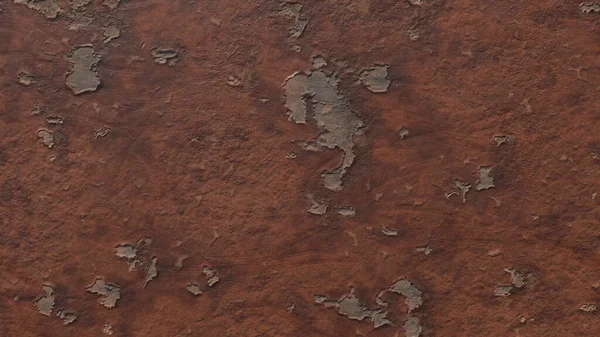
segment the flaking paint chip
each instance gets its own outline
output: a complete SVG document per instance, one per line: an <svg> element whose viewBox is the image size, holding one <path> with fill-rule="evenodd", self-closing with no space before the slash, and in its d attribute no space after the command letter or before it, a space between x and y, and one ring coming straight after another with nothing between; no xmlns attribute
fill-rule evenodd
<svg viewBox="0 0 600 337"><path fill-rule="evenodd" d="M203 272L207 278L206 284L210 287L214 286L215 284L219 282L220 279L216 271L216 270L210 268L206 266L203 267Z"/></svg>
<svg viewBox="0 0 600 337"><path fill-rule="evenodd" d="M55 144L54 140L54 136L52 132L48 130L44 129L40 129L37 133L38 138L40 138L43 144L49 148L52 148Z"/></svg>
<svg viewBox="0 0 600 337"><path fill-rule="evenodd" d="M410 313L414 310L420 307L423 303L422 297L422 293L416 286L406 279L401 279L393 284L389 289L390 292L400 294L405 297L405 303L408 308L408 313Z"/></svg>
<svg viewBox="0 0 600 337"><path fill-rule="evenodd" d="M203 293L198 283L190 282L186 287L187 290L195 296L198 296L203 294Z"/></svg>
<svg viewBox="0 0 600 337"><path fill-rule="evenodd" d="M52 287L48 285L43 285L42 288L45 294L40 297L36 302L36 306L39 313L46 316L51 317L52 312L55 304L55 300Z"/></svg>
<svg viewBox="0 0 600 337"><path fill-rule="evenodd" d="M600 3L598 2L583 2L585 3L581 3L579 7L581 12L586 13L596 12L596 13L600 12Z"/></svg>
<svg viewBox="0 0 600 337"><path fill-rule="evenodd" d="M314 201L312 201L310 206L307 210L308 213L315 215L323 215L327 212L328 206L327 204Z"/></svg>
<svg viewBox="0 0 600 337"><path fill-rule="evenodd" d="M143 286L145 288L148 283L158 276L158 272L157 265L158 258L157 257L153 257L151 261L150 265L147 271Z"/></svg>
<svg viewBox="0 0 600 337"><path fill-rule="evenodd" d="M512 294L511 291L513 290L513 286L505 285L498 285L497 287L496 285L494 292L494 296L499 297L507 297L511 295Z"/></svg>
<svg viewBox="0 0 600 337"><path fill-rule="evenodd" d="M34 83L35 81L35 77L25 72L20 72L18 75L18 82L23 85L26 86L28 86Z"/></svg>
<svg viewBox="0 0 600 337"><path fill-rule="evenodd" d="M492 166L481 166L479 169L479 178L476 183L475 187L477 191L486 190L495 187L494 183L494 179L490 174L492 170Z"/></svg>
<svg viewBox="0 0 600 337"><path fill-rule="evenodd" d="M394 323L387 318L387 312L377 309L370 309L366 308L354 294L353 287L348 295L344 295L340 300L329 300L326 296L320 295L315 295L315 303L324 305L327 308L338 308L338 313L349 318L349 319L361 321L367 318L373 323L375 329L387 325L391 325Z"/></svg>
<svg viewBox="0 0 600 337"><path fill-rule="evenodd" d="M422 329L419 319L416 317L410 316L405 322L403 325L403 328L405 332L405 336L408 337L418 337L421 335Z"/></svg>
<svg viewBox="0 0 600 337"><path fill-rule="evenodd" d="M369 91L376 93L384 93L388 91L388 88L391 82L388 78L388 73L389 65L374 65L374 66L361 72L360 77L361 82L366 86Z"/></svg>
<svg viewBox="0 0 600 337"><path fill-rule="evenodd" d="M175 65L178 61L178 52L176 49L159 47L152 49L152 54L155 60L155 63L162 65L167 64L171 66Z"/></svg>
<svg viewBox="0 0 600 337"><path fill-rule="evenodd" d="M104 38L103 43L106 44L115 39L119 38L121 33L120 29L113 25L107 26L109 27L104 28L103 34Z"/></svg>
<svg viewBox="0 0 600 337"><path fill-rule="evenodd" d="M97 64L100 62L101 58L90 44L81 46L75 47L68 59L71 63L71 69L66 78L66 84L73 92L76 96L82 93L96 91L100 83L98 72L96 68Z"/></svg>
<svg viewBox="0 0 600 337"><path fill-rule="evenodd" d="M593 304L582 304L579 308L580 311L589 312L593 312L597 310L597 306Z"/></svg>
<svg viewBox="0 0 600 337"><path fill-rule="evenodd" d="M61 8L58 0L14 0L14 4L20 4L25 5L29 8L37 11L42 14L49 19L55 19L61 11Z"/></svg>
<svg viewBox="0 0 600 337"><path fill-rule="evenodd" d="M398 232L396 229L389 228L385 226L381 228L381 233L386 236L398 236L399 233Z"/></svg>
<svg viewBox="0 0 600 337"><path fill-rule="evenodd" d="M62 320L64 325L68 325L73 323L77 318L77 317L75 312L70 310L63 309L58 311L56 316L60 318Z"/></svg>
<svg viewBox="0 0 600 337"><path fill-rule="evenodd" d="M101 277L97 277L94 283L85 290L89 292L101 296L99 303L107 308L111 308L115 307L116 303L120 298L120 288L116 284L110 283L106 283Z"/></svg>

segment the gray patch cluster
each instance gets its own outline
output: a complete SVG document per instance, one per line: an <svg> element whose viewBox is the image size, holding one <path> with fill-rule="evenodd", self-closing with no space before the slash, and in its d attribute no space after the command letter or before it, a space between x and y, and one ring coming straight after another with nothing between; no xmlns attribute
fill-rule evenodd
<svg viewBox="0 0 600 337"><path fill-rule="evenodd" d="M77 319L76 313L70 310L63 309L58 311L56 316L60 318L63 322L64 326L72 323Z"/></svg>
<svg viewBox="0 0 600 337"><path fill-rule="evenodd" d="M115 307L116 303L120 298L120 288L116 284L110 283L105 283L102 277L97 277L94 283L86 289L88 292L102 296L101 297L99 303L107 308L111 308Z"/></svg>
<svg viewBox="0 0 600 337"><path fill-rule="evenodd" d="M55 19L61 11L61 9L58 0L14 0L14 4L20 4L25 5L29 8L35 10L39 12L49 19Z"/></svg>
<svg viewBox="0 0 600 337"><path fill-rule="evenodd" d="M203 272L207 278L206 284L210 287L214 286L215 284L219 282L220 279L216 271L216 270L210 268L206 266L203 267Z"/></svg>
<svg viewBox="0 0 600 337"><path fill-rule="evenodd" d="M596 12L596 13L600 12L600 3L598 2L588 2L584 3L581 3L579 7L581 12L586 13Z"/></svg>
<svg viewBox="0 0 600 337"><path fill-rule="evenodd" d="M75 47L69 59L72 65L70 72L67 76L66 81L67 86L72 90L76 96L85 92L96 91L100 83L96 66L102 58L96 54L94 48L88 45Z"/></svg>
<svg viewBox="0 0 600 337"><path fill-rule="evenodd" d="M342 189L342 180L345 174L355 160L353 136L362 133L363 123L360 118L349 109L345 99L338 91L338 81L336 77L331 77L319 70L306 74L298 72L289 77L284 84L284 91L285 105L289 119L298 124L306 124L308 111L311 110L312 114L309 118L315 121L321 132L317 138L316 143L319 147L342 150L344 152L342 164L331 172L323 172L322 177L324 186L329 189L337 191ZM306 106L310 105L311 109Z"/></svg>
<svg viewBox="0 0 600 337"><path fill-rule="evenodd" d="M361 72L360 77L361 82L366 86L369 91L376 93L384 93L388 91L388 88L391 82L388 78L388 73L389 65L374 65L374 66Z"/></svg>
<svg viewBox="0 0 600 337"><path fill-rule="evenodd" d="M374 329L387 325L391 325L394 323L387 318L387 312L376 309L369 309L363 306L354 294L354 290L352 288L349 294L344 296L339 300L329 300L325 295L315 295L315 303L321 304L328 308L337 308L339 314L343 315L349 318L349 319L361 321L367 318L374 323Z"/></svg>
<svg viewBox="0 0 600 337"><path fill-rule="evenodd" d="M163 48L159 47L152 49L152 54L155 60L155 63L162 65L167 64L170 66L177 64L178 60L178 52L176 49L168 48Z"/></svg>

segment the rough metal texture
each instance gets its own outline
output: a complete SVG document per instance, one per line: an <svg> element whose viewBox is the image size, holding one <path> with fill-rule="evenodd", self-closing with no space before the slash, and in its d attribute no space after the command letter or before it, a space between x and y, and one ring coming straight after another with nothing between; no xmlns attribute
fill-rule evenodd
<svg viewBox="0 0 600 337"><path fill-rule="evenodd" d="M114 337L246 336L403 337L408 316L404 296L386 291L377 301L377 294L403 275L421 291L424 304L409 315L418 318L422 337L597 336L600 326L598 305L600 296L599 243L600 144L598 133L600 72L599 13L594 0L485 1L481 0L297 0L298 18L309 21L297 39L289 36L297 18L279 14L285 1L57 0L61 12L36 10L42 1L0 0L0 337L99 337L108 321ZM298 71L298 80L320 75L320 89L329 92L335 81L335 111L352 120L347 136L362 122L361 131L330 149L317 140L327 127L315 121L318 97L300 96L304 125L288 121L289 94L281 84ZM101 83L95 90L76 95L65 83L74 47L90 44L102 60L95 66ZM314 294L327 294L336 304L351 285L364 308L385 310L394 324L374 329L370 319L354 320L314 302ZM98 304L98 296L85 290L98 274L119 285L121 299L110 310ZM389 65L387 92L374 94L360 80L360 73L376 64ZM343 176L343 190L331 191L323 186L322 172L334 172L353 156L354 160ZM37 312L41 284L52 284L55 304L50 318ZM126 242L136 243L138 267L129 272L126 258L115 257L115 245ZM176 49L178 62L172 66L155 63L154 48ZM493 188L476 190L481 165L492 168ZM308 213L308 195L330 207L322 217ZM159 276L142 288L152 256L158 257ZM79 317L66 327L57 315L60 309L72 310ZM207 285L202 266L216 270L220 279L212 288ZM119 27L120 37L104 44L106 27ZM191 281L199 283L204 294L195 298L185 287ZM344 205L357 209L354 217L344 217L336 212ZM28 85L18 82L21 71L36 78ZM515 277L503 270L510 266L523 275L524 285ZM138 248L136 239L151 236L153 244ZM180 270L175 267L179 257L188 256ZM382 234L383 227L396 231L394 237ZM47 123L55 116L61 116L63 123ZM416 248L431 246L429 255Z"/></svg>

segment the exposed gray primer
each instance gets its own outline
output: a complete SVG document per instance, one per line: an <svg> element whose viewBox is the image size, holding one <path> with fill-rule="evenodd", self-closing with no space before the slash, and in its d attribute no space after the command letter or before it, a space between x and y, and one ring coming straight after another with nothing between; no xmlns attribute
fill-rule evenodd
<svg viewBox="0 0 600 337"><path fill-rule="evenodd" d="M493 140L496 144L496 147L498 147L503 144L508 143L511 139L511 137L510 136L502 135L495 135L493 136Z"/></svg>
<svg viewBox="0 0 600 337"><path fill-rule="evenodd" d="M490 166L480 166L479 171L479 178L477 182L476 183L475 187L477 191L486 190L495 187L494 183L494 179L491 175L490 177L490 172L492 171L492 167Z"/></svg>
<svg viewBox="0 0 600 337"><path fill-rule="evenodd" d="M416 286L406 279L401 279L393 284L389 289L390 292L400 294L405 297L405 303L408 307L408 314L419 307L423 304L422 293Z"/></svg>
<svg viewBox="0 0 600 337"><path fill-rule="evenodd" d="M94 48L89 45L84 45L82 46L75 47L69 59L72 65L70 72L67 76L66 81L67 86L77 95L87 92L95 91L101 83L95 66L100 62L101 58L100 56L96 54Z"/></svg>
<svg viewBox="0 0 600 337"><path fill-rule="evenodd" d="M165 48L159 47L152 49L152 54L155 59L155 63L162 65L167 64L171 66L175 65L178 61L178 51L174 49L170 48Z"/></svg>
<svg viewBox="0 0 600 337"><path fill-rule="evenodd" d="M64 120L63 117L57 116L48 116L47 115L46 120L49 125L60 125L64 124Z"/></svg>
<svg viewBox="0 0 600 337"><path fill-rule="evenodd" d="M114 333L112 329L112 325L110 323L106 323L103 327L102 332L106 335L113 335Z"/></svg>
<svg viewBox="0 0 600 337"><path fill-rule="evenodd" d="M121 33L120 29L117 27L113 25L104 28L103 34L104 38L103 43L106 44L115 39L119 38Z"/></svg>
<svg viewBox="0 0 600 337"><path fill-rule="evenodd" d="M52 132L48 130L44 129L40 129L37 133L38 138L41 138L43 144L49 148L51 148L55 145L54 141L54 137Z"/></svg>
<svg viewBox="0 0 600 337"><path fill-rule="evenodd" d="M105 127L103 128L99 128L95 130L94 131L94 139L96 139L102 137L102 138L109 134L110 133L110 129Z"/></svg>
<svg viewBox="0 0 600 337"><path fill-rule="evenodd" d="M494 292L494 296L501 297L506 297L511 295L511 291L513 290L513 286L507 285L497 285L495 288Z"/></svg>
<svg viewBox="0 0 600 337"><path fill-rule="evenodd" d="M216 270L210 268L204 265L203 269L203 273L206 275L207 279L206 284L210 287L214 286L215 284L219 282L220 279L216 271Z"/></svg>
<svg viewBox="0 0 600 337"><path fill-rule="evenodd" d="M41 296L35 303L39 313L46 316L51 317L52 312L55 304L55 298L53 295L53 288L48 285L42 285L42 289L46 295Z"/></svg>
<svg viewBox="0 0 600 337"><path fill-rule="evenodd" d="M279 15L288 17L294 19L294 26L289 29L289 39L298 39L302 34L308 24L308 20L304 18L301 18L301 13L303 7L301 3L295 2L284 2L281 6L279 13Z"/></svg>
<svg viewBox="0 0 600 337"><path fill-rule="evenodd" d="M73 311L65 309L62 309L58 311L56 316L60 318L62 320L64 325L67 325L73 323L77 318L76 313Z"/></svg>
<svg viewBox="0 0 600 337"><path fill-rule="evenodd" d="M504 269L505 272L510 274L511 276L511 283L517 288L522 288L526 283L526 275L518 271L511 267L509 267Z"/></svg>
<svg viewBox="0 0 600 337"><path fill-rule="evenodd" d="M403 140L410 135L409 130L405 127L403 127L399 130L398 135L399 135L401 140Z"/></svg>
<svg viewBox="0 0 600 337"><path fill-rule="evenodd" d="M126 243L124 244L118 244L115 248L115 255L120 258L128 260L129 266L130 271L134 270L137 263L137 247L132 244Z"/></svg>
<svg viewBox="0 0 600 337"><path fill-rule="evenodd" d="M29 8L35 10L39 12L49 19L55 19L61 11L61 9L58 0L14 0L14 4L20 4L25 5Z"/></svg>
<svg viewBox="0 0 600 337"><path fill-rule="evenodd" d="M285 106L290 120L298 124L305 124L307 120L307 104L311 105L312 114L311 119L315 121L321 132L316 140L318 146L331 149L339 149L344 152L342 164L331 172L323 172L322 177L324 186L328 189L336 191L342 190L342 178L353 163L355 158L353 137L362 133L363 124L360 118L348 108L345 98L339 94L337 87L339 80L335 77L330 77L322 71L318 70L307 74L298 72L288 77L284 84L284 92Z"/></svg>
<svg viewBox="0 0 600 337"><path fill-rule="evenodd" d="M463 182L459 179L455 179L454 182L455 191L448 192L445 194L445 198L449 200L451 196L456 194L461 196L462 202L462 203L466 203L466 195L469 191L471 187L471 184Z"/></svg>
<svg viewBox="0 0 600 337"><path fill-rule="evenodd" d="M374 66L361 72L360 77L361 82L366 86L369 91L376 93L384 93L388 91L388 88L391 82L388 78L388 73L389 65L374 65Z"/></svg>
<svg viewBox="0 0 600 337"><path fill-rule="evenodd" d="M581 11L582 12L588 14L586 13L596 12L596 13L600 12L600 3L596 2L588 2L584 3L581 3L579 7Z"/></svg>
<svg viewBox="0 0 600 337"><path fill-rule="evenodd" d="M422 329L418 318L413 316L410 316L405 322L403 326L403 328L405 332L405 336L408 337L418 337L421 335Z"/></svg>
<svg viewBox="0 0 600 337"><path fill-rule="evenodd" d="M355 208L346 206L345 207L341 207L339 208L337 213L345 217L354 217L356 214Z"/></svg>
<svg viewBox="0 0 600 337"><path fill-rule="evenodd" d="M190 282L186 287L187 290L195 296L198 296L203 294L200 287L198 283Z"/></svg>
<svg viewBox="0 0 600 337"><path fill-rule="evenodd" d="M157 263L158 258L157 257L153 257L151 261L151 263L147 271L143 286L145 288L148 283L158 276Z"/></svg>
<svg viewBox="0 0 600 337"><path fill-rule="evenodd" d="M20 72L18 75L18 82L23 85L26 86L28 86L34 83L35 81L35 77L25 72Z"/></svg>
<svg viewBox="0 0 600 337"><path fill-rule="evenodd" d="M387 312L376 309L369 309L363 306L359 300L354 294L353 288L351 288L349 295L344 295L340 300L336 301L327 299L327 297L323 295L315 295L315 303L323 305L328 308L337 308L339 314L343 315L349 318L349 319L361 321L367 318L373 323L375 329L387 325L391 325L394 323L387 318Z"/></svg>
<svg viewBox="0 0 600 337"><path fill-rule="evenodd" d="M115 284L109 283L105 283L102 277L97 277L94 284L85 289L89 292L101 296L99 303L107 308L111 308L115 307L116 303L120 298L120 288Z"/></svg>
<svg viewBox="0 0 600 337"><path fill-rule="evenodd" d="M312 200L311 205L307 210L310 214L317 215L324 215L326 212L328 208L328 205L323 203L315 202L317 201L313 201Z"/></svg>
<svg viewBox="0 0 600 337"><path fill-rule="evenodd" d="M70 3L73 8L79 8L88 5L93 0L70 0Z"/></svg>
<svg viewBox="0 0 600 337"><path fill-rule="evenodd" d="M593 304L582 304L579 308L580 311L589 312L593 312L597 310L597 306Z"/></svg>
<svg viewBox="0 0 600 337"><path fill-rule="evenodd" d="M322 57L318 55L313 57L312 65L312 69L320 69L323 67L327 65L327 64L326 60Z"/></svg>
<svg viewBox="0 0 600 337"><path fill-rule="evenodd" d="M382 234L386 236L398 236L398 231L395 229L389 228L385 226L381 229Z"/></svg>
<svg viewBox="0 0 600 337"><path fill-rule="evenodd" d="M116 9L120 3L121 0L104 0L103 4L108 7L112 9Z"/></svg>

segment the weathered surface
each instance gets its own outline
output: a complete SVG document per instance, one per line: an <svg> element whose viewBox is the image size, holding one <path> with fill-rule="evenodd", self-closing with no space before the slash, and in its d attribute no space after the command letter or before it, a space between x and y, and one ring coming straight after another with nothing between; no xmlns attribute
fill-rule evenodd
<svg viewBox="0 0 600 337"><path fill-rule="evenodd" d="M111 283L107 283L101 278L96 278L95 282L90 286L86 290L91 293L101 296L99 303L104 306L108 308L112 308L116 306L117 301L121 298L120 293L120 288L115 284Z"/></svg>
<svg viewBox="0 0 600 337"><path fill-rule="evenodd" d="M78 95L87 92L95 91L100 84L100 80L96 66L100 61L101 57L97 55L93 47L85 45L87 46L80 46L75 48L69 58L71 65L70 73L67 75L65 83L72 90L74 94Z"/></svg>
<svg viewBox="0 0 600 337"><path fill-rule="evenodd" d="M99 337L107 321L114 336L404 337L408 316L418 318L422 337L469 336L594 336L600 328L598 305L600 286L599 260L600 144L598 137L600 66L598 35L600 15L594 0L568 1L381 0L301 1L281 7L287 1L175 1L57 0L60 10L53 19L32 7L39 1L0 2L0 337ZM69 56L80 45L89 44L102 59L96 66L100 86L77 96L64 82L71 67ZM314 118L321 106L355 121L345 135L362 126L339 146L323 146L318 136L329 131ZM325 305L336 305L351 285L363 308L384 311L393 324L374 329L370 318L354 320ZM301 84L322 72L320 92L330 92L335 81L335 100L323 105L301 86L295 122L285 115L293 95L282 84L295 73ZM97 303L99 296L86 291L97 274L119 286L121 298L111 310ZM402 275L422 292L423 304L408 315L404 297L386 289ZM375 65L389 65L387 92L374 94L361 81L361 71ZM50 317L38 313L37 300L45 294L39 284L52 284L55 303ZM321 173L333 172L351 160L342 179L342 191L324 188ZM174 49L178 62L174 66L156 64L152 48ZM136 268L129 271L130 258L115 256L115 245L129 242L136 247ZM492 167L493 188L477 190L481 166ZM309 214L309 195L330 208L321 216ZM153 256L158 258L158 276L142 289ZM216 270L220 281L209 288L203 266ZM63 325L59 310L71 310L79 317L69 325ZM104 44L106 27L118 26L121 36ZM297 39L289 35L300 21L308 22ZM355 208L355 216L343 216L337 212L343 205ZM204 292L196 297L185 288L192 281ZM330 296L323 305L314 304L314 293ZM291 15L278 15L284 7L300 8ZM152 237L152 244L138 245L138 237ZM20 71L36 78L19 83Z"/></svg>

